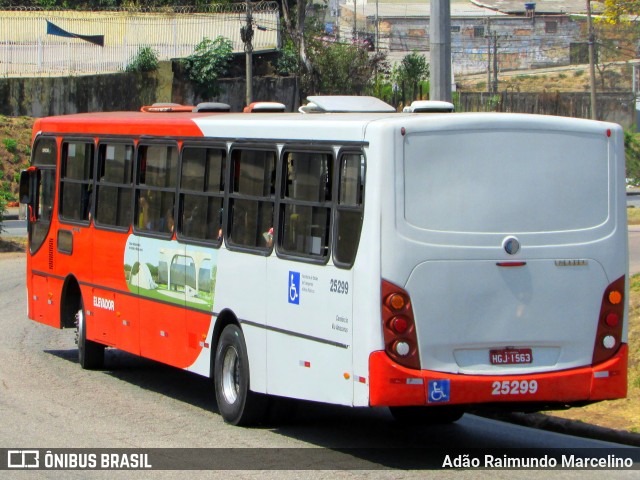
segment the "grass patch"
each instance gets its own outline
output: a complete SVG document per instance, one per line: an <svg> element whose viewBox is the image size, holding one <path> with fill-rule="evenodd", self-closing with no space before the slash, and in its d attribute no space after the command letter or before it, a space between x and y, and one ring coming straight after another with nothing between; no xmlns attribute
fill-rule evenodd
<svg viewBox="0 0 640 480"><path fill-rule="evenodd" d="M640 225L640 208L636 208L630 207L627 210L628 225Z"/></svg>

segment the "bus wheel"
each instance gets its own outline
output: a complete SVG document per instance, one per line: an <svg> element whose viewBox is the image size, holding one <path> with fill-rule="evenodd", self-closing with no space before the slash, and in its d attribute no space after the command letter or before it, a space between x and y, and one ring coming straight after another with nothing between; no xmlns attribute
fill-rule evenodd
<svg viewBox="0 0 640 480"><path fill-rule="evenodd" d="M423 407L417 407L411 406L409 407L388 407L391 413L396 421L403 424L418 424L427 425L448 424L458 421L464 415L465 411L463 407L453 406Z"/></svg>
<svg viewBox="0 0 640 480"><path fill-rule="evenodd" d="M214 366L214 380L215 392L219 411L226 423L241 426L247 426L259 423L264 419L268 404L268 396L250 391L249 367L247 351L242 331L236 324L230 324L224 328L217 345Z"/></svg>
<svg viewBox="0 0 640 480"><path fill-rule="evenodd" d="M104 367L104 354L105 346L103 345L86 339L86 323L84 309L80 308L76 314L76 342L78 346L78 358L80 366L84 369L99 369Z"/></svg>

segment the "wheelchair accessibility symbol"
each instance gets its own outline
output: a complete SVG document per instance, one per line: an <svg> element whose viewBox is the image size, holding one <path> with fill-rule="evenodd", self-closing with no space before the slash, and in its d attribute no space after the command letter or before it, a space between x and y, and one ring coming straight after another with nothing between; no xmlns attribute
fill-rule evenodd
<svg viewBox="0 0 640 480"><path fill-rule="evenodd" d="M430 380L428 383L428 403L433 403L446 402L450 401L450 380Z"/></svg>
<svg viewBox="0 0 640 480"><path fill-rule="evenodd" d="M300 295L300 272L289 271L288 294L288 303L299 305Z"/></svg>

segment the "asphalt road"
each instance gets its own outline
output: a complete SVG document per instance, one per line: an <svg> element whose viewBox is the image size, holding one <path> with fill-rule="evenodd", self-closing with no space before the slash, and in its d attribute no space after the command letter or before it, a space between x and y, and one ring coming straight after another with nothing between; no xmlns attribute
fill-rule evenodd
<svg viewBox="0 0 640 480"><path fill-rule="evenodd" d="M300 473L269 471L269 455L265 463L265 449L286 448L365 448L344 461L357 461L363 470L392 466L380 458L376 448L399 452L409 448L591 448L616 446L604 442L537 430L469 415L454 425L437 427L401 426L393 421L386 409L355 409L308 403L301 404L291 423L276 427L245 429L226 425L217 412L209 381L204 378L115 350L107 350L106 369L101 371L86 371L79 368L73 331L54 329L28 320L26 316L24 254L2 254L0 258L0 303L2 307L0 345L0 448L210 448L219 447L261 449L247 451L249 456L241 462L249 468L255 468L250 452L260 456L260 465L267 472L190 472L189 476L255 478L300 478ZM465 471L438 471L438 477L474 478L547 478L551 472ZM338 471L330 476L337 478L399 478L424 478L425 472L401 472L393 470L370 472ZM293 449L292 467L301 469L330 468ZM136 477L183 478L178 471L161 472L137 472ZM60 478L60 472L33 471L28 478ZM327 472L304 471L304 478L326 478ZM560 478L584 478L584 472L564 471ZM62 472L64 477L86 478L88 472ZM622 478L632 478L633 472L615 472Z"/></svg>

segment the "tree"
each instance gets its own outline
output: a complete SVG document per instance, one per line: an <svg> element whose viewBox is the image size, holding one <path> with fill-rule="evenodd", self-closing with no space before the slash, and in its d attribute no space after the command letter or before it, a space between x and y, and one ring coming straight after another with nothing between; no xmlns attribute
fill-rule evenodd
<svg viewBox="0 0 640 480"><path fill-rule="evenodd" d="M188 77L192 81L200 88L202 94L214 96L219 95L219 88L217 80L227 72L229 64L233 55L232 42L228 39L219 35L215 40L211 40L205 37L195 48L194 53L183 60L183 64Z"/></svg>
<svg viewBox="0 0 640 480"><path fill-rule="evenodd" d="M308 55L307 38L306 40L307 8L312 2L309 0L281 0L282 12L286 33L295 46L299 57L300 62L299 66L304 69L306 74L311 78L313 77L313 65Z"/></svg>
<svg viewBox="0 0 640 480"><path fill-rule="evenodd" d="M323 94L362 95L372 92L376 73L388 69L385 55L380 53L370 55L365 46L344 43L316 40L310 44L309 56L314 66L314 78L312 83L314 90L309 90Z"/></svg>
<svg viewBox="0 0 640 480"><path fill-rule="evenodd" d="M640 0L627 0L623 1L617 0L604 0L604 8L603 15L609 23L617 24L625 21L626 20L637 20L637 17L640 17Z"/></svg>
<svg viewBox="0 0 640 480"><path fill-rule="evenodd" d="M420 81L428 79L430 74L429 70L429 66L424 55L419 54L417 51L413 51L413 52L405 56L398 66L395 71L395 82L408 88L410 86L413 91L413 99L417 98L418 85Z"/></svg>

